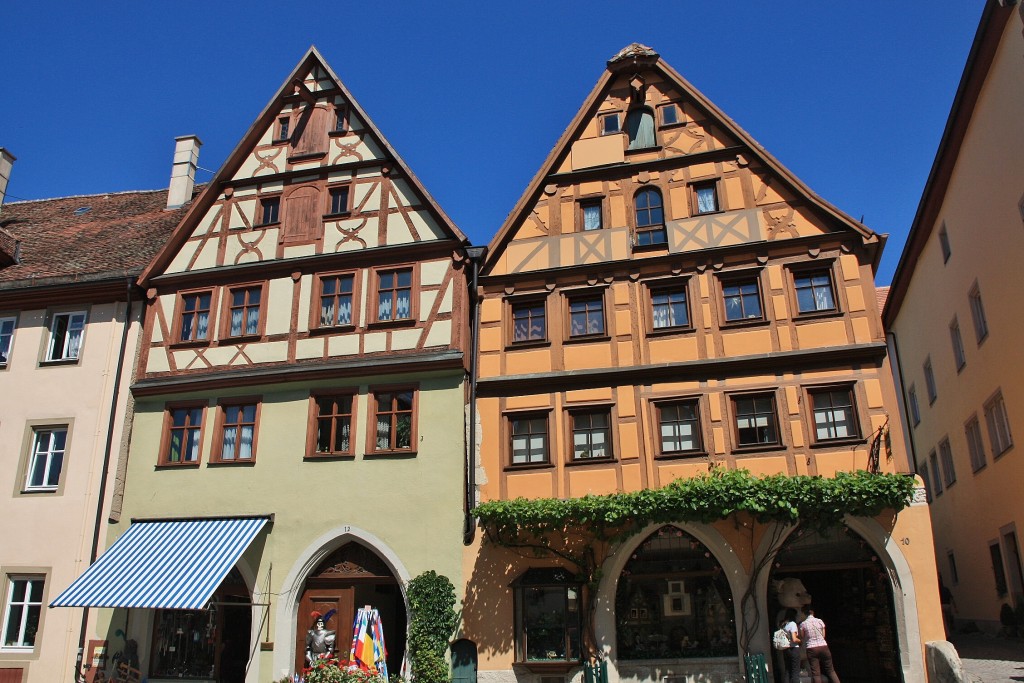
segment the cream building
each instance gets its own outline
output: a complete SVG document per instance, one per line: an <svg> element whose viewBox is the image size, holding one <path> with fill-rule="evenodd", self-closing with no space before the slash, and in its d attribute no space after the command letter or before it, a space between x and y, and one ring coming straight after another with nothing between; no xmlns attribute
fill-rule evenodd
<svg viewBox="0 0 1024 683"><path fill-rule="evenodd" d="M928 484L937 558L941 578L954 597L958 622L972 621L988 631L998 630L1004 604L1024 611L1024 579L1019 543L1024 527L1024 503L1020 494L1024 465L1014 441L1024 429L1024 327L1020 315L1024 300L1019 282L1020 255L1024 253L1024 139L1020 128L1024 115L1024 10L1015 2L988 1L910 234L891 287L884 315L891 345L897 349L910 443L918 471Z"/></svg>

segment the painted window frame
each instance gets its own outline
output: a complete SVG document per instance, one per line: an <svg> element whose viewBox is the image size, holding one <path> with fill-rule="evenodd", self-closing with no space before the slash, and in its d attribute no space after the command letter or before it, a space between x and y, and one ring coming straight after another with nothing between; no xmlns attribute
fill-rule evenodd
<svg viewBox="0 0 1024 683"><path fill-rule="evenodd" d="M554 673L553 667L566 671L582 662L583 621L582 616L582 586L574 577L574 572L558 567L528 569L512 582L514 615L513 627L514 643L514 660L516 664L529 668L536 665L538 672ZM531 600L530 591L544 591L563 596L561 613L564 617L561 626L564 655L549 657L535 658L529 657L529 632L538 633L527 621L526 606ZM575 621L570 617L575 612ZM575 643L576 651L571 650Z"/></svg>
<svg viewBox="0 0 1024 683"><path fill-rule="evenodd" d="M635 249L663 248L668 245L667 227L665 216L668 209L664 194L658 186L648 185L638 189L632 196L632 206L633 228L634 232L633 245ZM639 206L639 198L643 196L656 196L659 204L652 207L649 199L644 207ZM655 221L651 215L656 211L660 213L661 221ZM646 212L645 222L641 224L641 212Z"/></svg>
<svg viewBox="0 0 1024 683"><path fill-rule="evenodd" d="M571 289L563 292L564 302L564 337L563 342L570 343L585 341L606 340L610 338L607 299L607 287L591 287L584 289ZM596 332L585 332L574 334L572 325L573 305L588 302L600 302L600 330ZM586 329L590 328L591 311L589 307L585 310Z"/></svg>
<svg viewBox="0 0 1024 683"><path fill-rule="evenodd" d="M172 329L171 345L208 345L215 337L214 332L217 326L217 293L215 288L206 287L179 291L176 295L174 322ZM205 338L192 337L186 340L182 338L185 316L192 313L199 314L200 308L193 311L186 311L186 297L200 297L205 294L209 296L209 308L207 312L207 332ZM198 330L198 325L193 326Z"/></svg>
<svg viewBox="0 0 1024 683"><path fill-rule="evenodd" d="M347 103L336 103L333 105L334 119L334 126L329 131L329 135L334 136L341 136L350 132L349 107Z"/></svg>
<svg viewBox="0 0 1024 683"><path fill-rule="evenodd" d="M969 459L972 467L972 471L976 473L987 466L987 461L983 439L978 415L974 412L964 424L965 437L968 447Z"/></svg>
<svg viewBox="0 0 1024 683"><path fill-rule="evenodd" d="M943 481L944 487L948 490L956 483L957 479L954 457L948 436L943 436L940 440L937 447L938 452L943 474Z"/></svg>
<svg viewBox="0 0 1024 683"><path fill-rule="evenodd" d="M731 420L731 431L735 452L745 452L767 450L778 450L786 447L782 437L781 423L777 398L775 390L767 391L754 391L728 394ZM767 426L774 430L774 441L743 442L741 438L741 419L749 416L757 420L762 416L770 416L771 423ZM770 412L757 412L757 400L767 398L770 402ZM740 401L752 401L753 413L740 413ZM753 428L758 431L761 427L755 424Z"/></svg>
<svg viewBox="0 0 1024 683"><path fill-rule="evenodd" d="M955 366L958 373L963 370L967 362L966 355L961 332L957 316L954 316L949 325L949 329L953 355Z"/></svg>
<svg viewBox="0 0 1024 683"><path fill-rule="evenodd" d="M989 436L989 440L992 448L993 458L997 459L1013 447L1013 439L1009 421L1009 417L1001 389L997 389L983 404Z"/></svg>
<svg viewBox="0 0 1024 683"><path fill-rule="evenodd" d="M657 105L657 120L659 128L669 128L684 125L685 122L682 115L681 106L676 102L669 102ZM666 121L665 113L668 111L674 111L674 120L670 121Z"/></svg>
<svg viewBox="0 0 1024 683"><path fill-rule="evenodd" d="M2 628L0 632L0 654L15 653L26 654L35 652L40 643L47 600L46 584L49 577L44 574L32 572L11 572L6 575L3 595ZM18 642L10 645L6 644L7 635L16 605L21 606L20 623L18 630ZM23 600L15 602L15 589L18 582L26 582ZM29 624L32 620L33 607L35 614L35 627L30 644L25 644ZM40 584L38 601L32 599L32 586L36 583Z"/></svg>
<svg viewBox="0 0 1024 683"><path fill-rule="evenodd" d="M20 492L26 494L53 494L61 491L67 475L67 465L72 433L70 422L53 421L49 424L36 424L30 425L31 434L23 470L20 479ZM42 482L33 484L32 479L36 469L36 461L41 457L47 458L42 473ZM58 433L63 433L62 448L55 448L54 439ZM46 450L41 450L41 439L44 434L50 435ZM51 469L56 458L57 468L55 483L51 483Z"/></svg>
<svg viewBox="0 0 1024 683"><path fill-rule="evenodd" d="M157 466L162 468L195 467L201 465L205 432L208 402L204 400L170 402L165 405L161 440ZM178 462L171 459L171 449L175 430L183 430L186 440L191 433L197 430L197 444L195 456L195 460L188 460L183 457ZM178 426L174 425L175 411L187 411L184 425ZM198 427L191 422L191 412L195 410L199 410L199 416ZM182 457L186 451L182 447ZM183 447L186 442L182 441Z"/></svg>
<svg viewBox="0 0 1024 683"><path fill-rule="evenodd" d="M948 231L945 222L943 222L937 234L940 246L941 256L942 254L943 264L948 263L951 256L951 248Z"/></svg>
<svg viewBox="0 0 1024 683"><path fill-rule="evenodd" d="M644 283L647 319L646 331L648 335L658 335L694 331L695 327L691 305L690 288L690 277L678 277L647 280ZM655 303L655 297L665 295L681 294L684 300L682 304L685 312L686 322L682 324L672 324L661 326L655 325L658 318L657 305L668 306L667 318L672 318L674 310L671 300L662 304Z"/></svg>
<svg viewBox="0 0 1024 683"><path fill-rule="evenodd" d="M843 314L835 275L833 262L815 262L792 264L787 267L792 295L790 299L795 320L833 316ZM827 279L827 286L832 305L830 308L817 308L818 301L815 292L824 285L814 283L814 278L823 276ZM815 308L805 310L802 306L800 292L809 288ZM800 283L804 280L808 280L806 287Z"/></svg>
<svg viewBox="0 0 1024 683"><path fill-rule="evenodd" d="M89 311L85 309L52 310L46 314L47 324L47 333L44 338L45 342L42 364L46 365L57 364L74 364L79 363L82 356L89 319ZM69 342L75 318L81 316L78 343L74 350L74 355L70 355ZM61 349L59 357L54 355L58 339L56 332L58 325L58 319L67 318L60 343Z"/></svg>
<svg viewBox="0 0 1024 683"><path fill-rule="evenodd" d="M698 394L693 396L679 396L660 398L651 401L651 422L654 433L653 440L655 447L655 459L689 458L707 456L707 451L704 436L706 430L702 420L704 412L701 408L701 398ZM692 449L665 450L664 429L666 425L663 411L668 407L691 406L696 417L691 421L683 419L668 423L674 425L692 422L694 432L692 439L695 445ZM672 435L677 441L681 440L677 434Z"/></svg>
<svg viewBox="0 0 1024 683"><path fill-rule="evenodd" d="M583 233L590 232L599 232L606 228L605 203L603 196L596 196L592 197L584 197L577 200L577 232ZM597 208L598 226L590 229L586 227L586 215L588 209Z"/></svg>
<svg viewBox="0 0 1024 683"><path fill-rule="evenodd" d="M987 338L989 334L989 328L979 285L976 280L969 291L968 296L977 343L979 347Z"/></svg>
<svg viewBox="0 0 1024 683"><path fill-rule="evenodd" d="M542 409L540 410L523 410L504 412L503 417L503 423L505 431L505 436L503 440L508 450L507 457L505 458L506 466L511 469L524 469L548 466L553 464L552 455L552 441L553 433L551 419L552 409ZM530 431L519 433L527 435L528 441L537 435L543 435L543 459L520 462L515 462L516 452L515 443L517 422L535 422L542 421L544 428L543 433ZM531 453L527 453L528 459Z"/></svg>
<svg viewBox="0 0 1024 683"><path fill-rule="evenodd" d="M505 332L507 341L506 348L514 347L519 348L550 343L549 324L548 298L546 294L538 293L532 293L505 298L506 317L507 323ZM541 307L543 327L541 337L535 339L531 335L533 316L529 314L526 319L529 325L526 338L518 339L516 334L517 312L526 309L533 310Z"/></svg>
<svg viewBox="0 0 1024 683"><path fill-rule="evenodd" d="M616 454L616 441L615 435L616 419L614 405L610 403L594 403L596 404L574 405L565 408L565 427L567 454L567 462L571 464L578 464L600 462L613 462L617 459ZM595 427L592 423L588 426L581 423L577 430L577 419L584 417L604 416L606 423L603 430L605 442L603 455L577 456L576 438L577 432L588 434L587 444L589 452L594 450L593 435L602 431L600 426Z"/></svg>
<svg viewBox="0 0 1024 683"><path fill-rule="evenodd" d="M691 213L692 217L718 214L726 211L723 201L722 185L720 176L714 178L704 179L691 181L688 185ZM701 210L700 205L700 193L704 190L711 190L714 201L714 208L710 210Z"/></svg>
<svg viewBox="0 0 1024 683"><path fill-rule="evenodd" d="M761 269L754 270L739 270L722 273L717 275L719 295L720 327L725 328L764 324L769 322L766 312L765 305ZM729 320L729 299L735 297L728 295L727 288L741 286L754 284L756 291L756 299L760 314L756 316L748 316ZM740 291L735 296L742 297L750 295ZM747 313L743 305L743 314Z"/></svg>
<svg viewBox="0 0 1024 683"><path fill-rule="evenodd" d="M368 388L368 421L366 455L387 455L416 456L418 449L418 417L420 397L420 388L418 384L398 384L394 385L376 385ZM409 447L401 448L397 446L398 430L398 419L393 420L390 425L388 447L384 448L378 446L378 416L383 414L396 415L410 413ZM381 411L379 397L383 395L393 395L411 393L411 409L402 411L394 410ZM394 406L393 398L389 408Z"/></svg>
<svg viewBox="0 0 1024 683"><path fill-rule="evenodd" d="M353 458L356 454L356 448L359 394L355 387L343 390L329 390L313 392L310 396L310 412L306 453L306 459ZM348 418L348 448L343 450L335 450L337 429L339 428L339 419ZM319 450L320 424L322 420L327 420L330 429L328 450ZM323 414L321 402L331 401L332 412ZM339 410L339 401L344 399L349 402L347 414Z"/></svg>
<svg viewBox="0 0 1024 683"><path fill-rule="evenodd" d="M223 293L220 335L219 339L229 343L244 339L256 339L261 338L265 335L266 307L267 293L269 289L267 281L259 281L234 284L223 288ZM239 333L232 333L232 322L233 312L238 307L242 312L242 327ZM257 308L256 328L254 332L248 331L248 325L249 313L252 308ZM233 303L235 293L241 291L246 292L243 304L239 307ZM250 302L249 293L253 291L259 291L259 300L255 305Z"/></svg>
<svg viewBox="0 0 1024 683"><path fill-rule="evenodd" d="M291 113L279 115L274 123L274 134L273 143L277 144L289 142L292 134L291 125Z"/></svg>
<svg viewBox="0 0 1024 683"><path fill-rule="evenodd" d="M371 284L369 293L368 326L390 326L415 324L418 319L420 291L419 270L416 263L410 263L376 267L371 270L370 275ZM399 287L396 279L395 286L385 290L395 292L391 307L392 317L381 319L380 314L381 279L383 275L404 273L409 271L410 277L409 288ZM409 289L409 307L408 316L399 318L393 316L397 311L398 292Z"/></svg>
<svg viewBox="0 0 1024 683"><path fill-rule="evenodd" d="M940 470L938 458L937 449L933 449L929 452L928 459L928 463L930 467L932 482L934 489L934 496L938 497L942 495L944 491L942 483L944 478Z"/></svg>
<svg viewBox="0 0 1024 683"><path fill-rule="evenodd" d="M311 332L327 332L350 331L359 327L361 294L361 285L360 270L339 270L335 271L318 272L314 274L314 298L310 307L310 315L309 328ZM339 305L343 294L339 291L329 295L324 294L324 280L332 280L339 281L344 278L352 278L351 291L348 295L350 302L350 322L325 324L323 320L323 304L325 296L333 297L334 303L333 319L337 321L340 309Z"/></svg>
<svg viewBox="0 0 1024 683"><path fill-rule="evenodd" d="M929 354L926 358L922 366L929 401L929 405L934 404L938 397L936 380L931 359Z"/></svg>
<svg viewBox="0 0 1024 683"><path fill-rule="evenodd" d="M0 370L9 367L11 356L13 352L15 333L18 326L18 315L0 315Z"/></svg>
<svg viewBox="0 0 1024 683"><path fill-rule="evenodd" d="M807 398L809 417L807 423L812 446L831 446L852 443L861 443L865 441L863 426L856 393L856 383L837 383L829 384L815 385L804 387ZM820 397L827 394L830 398L835 393L845 393L849 400L849 406L837 406L848 410L849 429L853 432L845 436L839 436L822 438L819 434L819 426L818 417ZM831 402L828 406L821 405L821 410L833 412L833 420L825 424L827 429L835 429L834 415L838 407Z"/></svg>
<svg viewBox="0 0 1024 683"><path fill-rule="evenodd" d="M351 215L352 211L353 194L351 181L343 183L333 184L327 187L326 197L328 206L325 212L324 216L330 218ZM339 208L336 201L336 196L340 196L344 192L344 206Z"/></svg>
<svg viewBox="0 0 1024 683"><path fill-rule="evenodd" d="M921 415L920 406L917 394L916 384L911 384L908 390L908 406L913 427L917 427L921 421Z"/></svg>
<svg viewBox="0 0 1024 683"><path fill-rule="evenodd" d="M282 192L269 195L262 195L257 198L255 209L256 213L253 220L253 227L261 228L271 226L278 226L281 222L281 214L283 209L282 200ZM268 216L268 211L272 220L265 220Z"/></svg>
<svg viewBox="0 0 1024 683"><path fill-rule="evenodd" d="M219 400L217 404L214 431L215 438L211 449L209 465L249 465L257 463L258 441L262 409L262 396L239 396ZM240 456L243 430L250 425L252 433L249 457ZM229 429L236 430L234 452L230 458L225 456L226 439ZM228 413L233 410L238 410L238 419L228 423ZM245 420L245 409L253 407L253 420Z"/></svg>
<svg viewBox="0 0 1024 683"><path fill-rule="evenodd" d="M605 112L598 114L598 128L599 136L615 135L623 133L621 114L620 110L612 112ZM609 130L607 120L615 120L614 128Z"/></svg>

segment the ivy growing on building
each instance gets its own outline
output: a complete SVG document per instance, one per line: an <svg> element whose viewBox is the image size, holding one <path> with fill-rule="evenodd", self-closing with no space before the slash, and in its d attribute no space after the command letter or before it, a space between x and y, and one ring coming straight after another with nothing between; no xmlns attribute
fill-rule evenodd
<svg viewBox="0 0 1024 683"><path fill-rule="evenodd" d="M407 594L411 615L409 627L409 647L413 679L419 683L447 683L450 677L445 654L458 622L458 614L455 609L456 601L455 588L448 578L431 570L421 574L410 581L407 588Z"/></svg>

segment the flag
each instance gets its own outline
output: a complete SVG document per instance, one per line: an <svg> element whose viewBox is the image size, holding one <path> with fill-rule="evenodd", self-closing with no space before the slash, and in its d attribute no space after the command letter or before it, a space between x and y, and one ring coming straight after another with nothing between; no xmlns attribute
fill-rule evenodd
<svg viewBox="0 0 1024 683"><path fill-rule="evenodd" d="M378 610L361 608L357 610L353 626L353 636L350 657L351 666L366 671L371 674L380 675L386 680L388 676L386 660L387 653L384 641L382 624Z"/></svg>

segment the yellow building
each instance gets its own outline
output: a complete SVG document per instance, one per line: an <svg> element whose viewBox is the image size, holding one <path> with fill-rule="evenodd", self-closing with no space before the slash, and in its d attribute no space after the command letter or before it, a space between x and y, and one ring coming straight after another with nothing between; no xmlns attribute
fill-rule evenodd
<svg viewBox="0 0 1024 683"><path fill-rule="evenodd" d="M902 434L873 280L884 239L818 197L650 49L634 43L615 56L490 245L480 280L478 405L481 437L477 483L482 501L571 497L658 488L718 468L825 477L868 468L872 445L889 429L898 445ZM477 645L481 681L559 681L581 675L581 632L594 628L598 647L608 658L611 681L742 680L745 652L767 652L778 608L812 599L827 623L840 676L846 681L924 681L923 642L942 637L929 523L922 496L897 516L847 517L844 528L823 534L774 530L789 537L773 547L769 526L735 518L705 523L673 522L651 525L615 549L602 564L593 625L580 618L580 582L555 559L534 559L479 541L468 549L464 637ZM910 461L901 447L879 462L882 471L910 473Z"/></svg>
<svg viewBox="0 0 1024 683"><path fill-rule="evenodd" d="M1024 363L1020 342L1024 332L1020 316L1019 255L1024 253L1024 139L1020 124L1024 116L1022 7L990 0L985 8L912 229L891 286L884 318L898 355L910 440L918 471L928 484L937 558L941 578L955 599L957 622L972 621L986 630L998 631L1004 604L1024 611L1024 583L1019 533L1024 530L1024 506L1020 494L1024 465L1014 447L1014 434L1024 427Z"/></svg>

